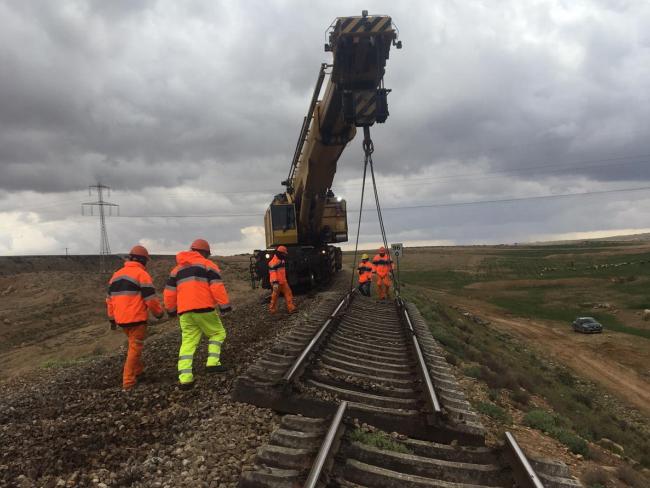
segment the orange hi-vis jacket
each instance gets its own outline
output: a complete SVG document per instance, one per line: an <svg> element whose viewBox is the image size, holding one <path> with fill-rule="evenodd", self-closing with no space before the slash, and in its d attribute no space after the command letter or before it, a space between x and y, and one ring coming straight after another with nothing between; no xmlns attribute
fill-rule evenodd
<svg viewBox="0 0 650 488"><path fill-rule="evenodd" d="M275 254L268 264L269 272L269 276L271 284L287 284L286 271L286 265L285 260L281 259Z"/></svg>
<svg viewBox="0 0 650 488"><path fill-rule="evenodd" d="M220 311L226 311L231 309L228 295L224 284L222 280L219 267L213 262L195 251L183 251L176 255L177 266L171 272L164 291L164 304L168 312L182 314L188 312L195 312L199 313L213 311L217 305Z"/></svg>
<svg viewBox="0 0 650 488"><path fill-rule="evenodd" d="M161 316L163 312L161 305L156 297L152 279L143 265L135 261L127 261L122 268L114 273L109 281L108 294L106 299L107 311L110 320L114 320L116 324L122 327L127 327L146 324L149 310L156 316Z"/></svg>
<svg viewBox="0 0 650 488"><path fill-rule="evenodd" d="M387 252L383 257L379 254L375 255L372 261L373 268L378 277L382 278L388 276L392 268L392 261L389 254Z"/></svg>
<svg viewBox="0 0 650 488"><path fill-rule="evenodd" d="M360 261L358 268L359 279L359 283L364 283L372 280L373 266L371 262L367 259Z"/></svg>

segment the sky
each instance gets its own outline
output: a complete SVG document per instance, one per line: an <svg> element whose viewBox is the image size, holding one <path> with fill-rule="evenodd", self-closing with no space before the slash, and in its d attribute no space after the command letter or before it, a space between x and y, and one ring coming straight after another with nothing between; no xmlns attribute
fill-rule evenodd
<svg viewBox="0 0 650 488"><path fill-rule="evenodd" d="M388 240L408 245L505 243L602 236L648 230L650 221L650 2L643 0L360 1L235 0L112 0L3 0L0 9L0 254L96 254L100 248L98 215L82 215L81 204L97 200L87 189L98 181L113 188L106 200L119 205L119 213L106 218L111 251L122 254L139 242L153 253L172 253L186 248L195 237L209 239L215 255L241 253L264 247L262 214L286 176L320 64L332 59L323 49L327 28L337 16L359 15L362 10L392 16L404 48L391 51L386 70L390 116L385 124L373 126L374 159ZM339 162L333 190L348 201L351 243L356 235L363 159L360 136L349 144ZM372 247L381 241L376 213L367 199L360 233L361 246Z"/></svg>

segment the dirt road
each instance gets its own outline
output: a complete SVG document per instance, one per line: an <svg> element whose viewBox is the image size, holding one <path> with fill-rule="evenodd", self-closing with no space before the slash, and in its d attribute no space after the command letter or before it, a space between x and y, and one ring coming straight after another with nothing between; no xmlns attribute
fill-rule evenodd
<svg viewBox="0 0 650 488"><path fill-rule="evenodd" d="M539 321L531 319L505 317L493 307L475 300L469 301L452 299L453 303L491 322L490 326L511 333L571 368L577 375L590 379L603 386L613 394L647 415L650 415L650 340L615 332L606 331L601 334L588 335L575 333L568 325L559 325L550 321Z"/></svg>

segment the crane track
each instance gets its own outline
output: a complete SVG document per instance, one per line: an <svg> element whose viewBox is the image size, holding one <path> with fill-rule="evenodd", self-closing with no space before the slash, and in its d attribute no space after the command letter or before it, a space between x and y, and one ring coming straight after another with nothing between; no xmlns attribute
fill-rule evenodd
<svg viewBox="0 0 650 488"><path fill-rule="evenodd" d="M426 323L415 306L399 299L394 302L377 302L353 292L342 297L330 291L319 308L278 342L237 381L233 393L234 399L285 413L280 428L273 433L270 443L259 450L254 471L244 473L239 484L244 487L301 486L310 475L307 471L314 461L323 468L315 476L321 486L431 486L574 487L580 485L569 477L566 467L560 463L542 463L544 486L531 481L537 476L513 438L506 438L502 450L486 449L484 429L477 414L466 399L444 356L444 351L433 338ZM349 439L343 420L393 433L409 454L374 448ZM338 419L339 424L327 430L326 418ZM329 441L326 451L316 454L324 438Z"/></svg>

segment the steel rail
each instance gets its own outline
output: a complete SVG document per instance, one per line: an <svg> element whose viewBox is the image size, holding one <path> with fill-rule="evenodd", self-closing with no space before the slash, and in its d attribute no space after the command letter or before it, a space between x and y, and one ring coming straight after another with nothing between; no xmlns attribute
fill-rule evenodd
<svg viewBox="0 0 650 488"><path fill-rule="evenodd" d="M442 412L441 406L438 398L427 366L416 333L405 305L401 297L398 302L403 311L407 324L412 336L413 345L417 355L419 368L424 380L426 388L426 397L434 413L438 415Z"/></svg>
<svg viewBox="0 0 650 488"><path fill-rule="evenodd" d="M324 466L331 452L337 433L342 422L343 416L348 405L347 401L342 401L339 406L336 412L329 429L325 437L304 485L304 488L316 488Z"/></svg>
<svg viewBox="0 0 650 488"><path fill-rule="evenodd" d="M348 293L338 305L334 311L324 323L298 357L291 367L285 374L283 377L283 381L288 382L292 381L294 377L303 364L306 359L336 316L340 310L349 300L354 292L354 291Z"/></svg>
<svg viewBox="0 0 650 488"><path fill-rule="evenodd" d="M544 488L544 486L514 437L510 432L505 432L506 441L512 453L519 468L523 470L523 480L514 480L520 483L525 484L523 488ZM520 470L518 474L522 474Z"/></svg>

